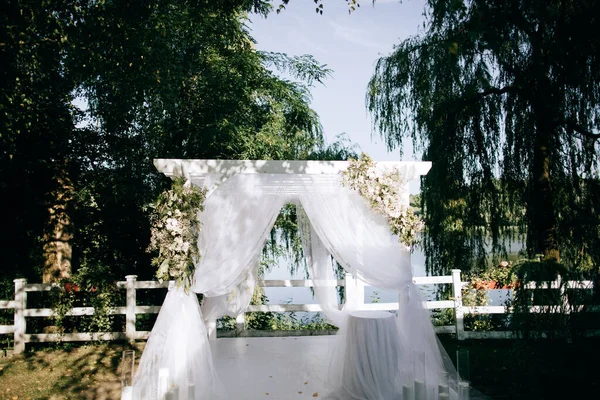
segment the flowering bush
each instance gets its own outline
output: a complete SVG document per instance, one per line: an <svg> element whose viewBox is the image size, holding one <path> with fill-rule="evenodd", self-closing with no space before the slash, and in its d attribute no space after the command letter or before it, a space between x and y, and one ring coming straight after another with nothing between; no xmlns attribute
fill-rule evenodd
<svg viewBox="0 0 600 400"><path fill-rule="evenodd" d="M114 309L119 302L120 292L112 278L109 268L101 264L90 264L84 259L76 272L67 280L63 280L51 289L50 294L51 307L53 311L51 317L52 325L44 327L44 333L87 332L113 332L114 314ZM94 314L75 319L67 318L69 313L75 307L93 307Z"/></svg>
<svg viewBox="0 0 600 400"><path fill-rule="evenodd" d="M152 263L157 269L156 276L159 281L175 280L178 286L183 286L187 292L192 284L195 265L199 260L200 256L197 244L198 237L200 230L200 222L197 215L203 208L206 191L195 186L181 178L176 178L173 182L171 189L167 190L160 194L156 202L151 205L153 209L151 216L151 239L148 251L158 251L157 256L152 259Z"/></svg>
<svg viewBox="0 0 600 400"><path fill-rule="evenodd" d="M373 210L387 216L392 233L399 236L400 242L409 247L415 246L418 242L418 233L423 227L422 221L413 213L411 209L401 204L400 199L404 185L397 170L381 172L376 171L376 165L369 156L363 153L358 160L351 159L347 170L343 171L342 184L356 191L369 202Z"/></svg>
<svg viewBox="0 0 600 400"><path fill-rule="evenodd" d="M513 288L518 281L517 272L518 265L515 267L511 261L501 261L498 265L490 268L480 273L474 274L470 278L471 281L476 288L480 287L482 289L492 289Z"/></svg>

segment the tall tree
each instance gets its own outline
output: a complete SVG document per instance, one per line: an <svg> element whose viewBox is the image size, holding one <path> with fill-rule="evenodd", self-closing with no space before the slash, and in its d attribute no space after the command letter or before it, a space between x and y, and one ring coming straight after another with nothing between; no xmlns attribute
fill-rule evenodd
<svg viewBox="0 0 600 400"><path fill-rule="evenodd" d="M491 0L456 1L429 0L426 7L427 23L424 34L402 41L390 55L379 59L366 96L367 106L373 115L375 128L384 136L390 149L401 145L403 138L410 137L425 159L433 161L433 168L423 181L422 187L428 235L425 242L430 269L443 270L454 267L467 268L475 258L479 267L486 265L486 242L489 238L495 254L503 252L503 237L512 237L516 226L525 238L529 255L542 254L545 259L561 261L573 266L598 268L600 257L598 250L600 213L592 200L598 196L598 164L600 108L600 3L592 0L509 0L500 2Z"/></svg>
<svg viewBox="0 0 600 400"><path fill-rule="evenodd" d="M73 82L64 65L64 52L68 45L67 32L72 26L64 22L64 12L54 9L46 2L29 2L9 1L4 3L0 16L0 59L2 64L0 86L0 172L3 176L2 197L7 200L7 229L10 238L3 252L4 265L24 272L26 266L21 262L35 252L34 259L41 264L35 271L43 270L44 281L50 281L61 276L68 276L71 266L71 248L72 222L70 217L73 189L70 175L72 167L69 144L78 118L71 105Z"/></svg>
<svg viewBox="0 0 600 400"><path fill-rule="evenodd" d="M126 20L135 15L127 7L114 9L111 20L132 33L120 34L144 45L116 50L104 67L84 80L83 91L89 100L89 118L96 122L86 135L78 153L93 161L81 163L87 166L81 176L81 220L86 221L85 228L78 231L79 262L109 264L117 276L134 272L141 276L152 276L144 249L149 241L148 217L145 207L168 182L152 165L152 158L294 158L320 141L322 134L317 115L310 109L308 91L310 85L325 78L330 72L309 56L297 57L257 52L245 24L245 14L241 8L217 12L210 2L193 9L189 3L165 2L148 17L150 22L134 30L137 22ZM292 80L280 79L266 67L274 65L287 70ZM122 71L111 71L113 64L125 65ZM138 69L129 67L131 60L139 60Z"/></svg>
<svg viewBox="0 0 600 400"><path fill-rule="evenodd" d="M238 157L289 158L303 157L322 144L322 133L317 114L309 107L309 86L324 79L330 72L309 56L298 57L258 52L245 24L248 11L265 15L271 7L262 0L130 1L31 0L26 2L11 0L0 11L0 75L0 152L1 196L9 201L8 229L12 242L4 242L1 262L5 273L50 281L68 277L72 268L103 266L119 277L129 272L152 277L146 252L149 233L146 206L168 182L153 169L153 157L197 158L234 158ZM282 79L269 69L273 66L287 71L288 80Z"/></svg>

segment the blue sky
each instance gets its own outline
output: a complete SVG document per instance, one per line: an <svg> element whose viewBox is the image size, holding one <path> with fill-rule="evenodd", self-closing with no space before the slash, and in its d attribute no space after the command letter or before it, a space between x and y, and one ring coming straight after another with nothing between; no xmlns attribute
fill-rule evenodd
<svg viewBox="0 0 600 400"><path fill-rule="evenodd" d="M405 142L402 159L398 150L388 153L383 140L371 128L371 122L365 107L365 95L366 87L378 58L391 52L393 45L422 31L424 0L410 0L400 3L396 0L377 0L374 7L370 0L361 0L361 7L349 15L347 3L342 0L324 1L324 15L316 15L314 0L292 0L280 14L272 13L267 19L252 15L249 26L260 50L282 52L291 55L311 54L321 63L333 70L333 76L326 81L325 86L317 85L312 91L313 99L312 106L320 116L326 137L330 142L339 134L344 132L376 161L419 160L412 153L410 142Z"/></svg>

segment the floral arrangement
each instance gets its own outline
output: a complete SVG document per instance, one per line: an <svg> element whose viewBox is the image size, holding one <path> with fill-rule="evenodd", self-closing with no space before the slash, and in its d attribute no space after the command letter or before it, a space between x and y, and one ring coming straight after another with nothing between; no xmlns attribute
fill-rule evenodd
<svg viewBox="0 0 600 400"><path fill-rule="evenodd" d="M176 178L173 182L171 189L165 190L151 206L152 210L151 217L151 238L148 250L159 252L152 260L152 265L157 267L156 277L161 282L173 279L187 291L192 286L195 265L199 260L200 256L197 244L198 237L200 230L200 222L197 214L202 211L207 190L198 188L182 178Z"/></svg>
<svg viewBox="0 0 600 400"><path fill-rule="evenodd" d="M403 206L400 202L400 197L404 185L397 170L377 172L375 162L367 155L363 153L358 160L350 159L349 167L342 174L342 184L356 191L369 202L373 210L386 216L388 220L392 233L398 236L401 243L411 248L418 244L418 234L423 227L423 223L412 211L409 207Z"/></svg>
<svg viewBox="0 0 600 400"><path fill-rule="evenodd" d="M518 280L516 270L518 266L513 266L513 263L509 261L501 261L498 265L480 273L474 275L469 278L475 288L483 290L488 289L492 289L513 288L516 284Z"/></svg>

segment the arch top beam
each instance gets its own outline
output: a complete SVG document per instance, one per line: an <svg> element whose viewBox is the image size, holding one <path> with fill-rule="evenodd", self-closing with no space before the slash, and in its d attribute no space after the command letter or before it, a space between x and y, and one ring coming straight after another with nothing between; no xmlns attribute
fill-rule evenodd
<svg viewBox="0 0 600 400"><path fill-rule="evenodd" d="M282 160L227 160L205 159L154 159L153 163L157 170L170 177L181 176L199 178L205 175L223 175L230 176L236 174L294 174L298 175L307 174L323 174L334 175L348 168L349 162L345 161ZM375 164L378 169L387 170L397 169L400 173L408 170L412 173L403 172L408 180L415 179L428 173L432 166L432 162L400 161L380 161Z"/></svg>

